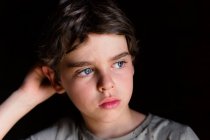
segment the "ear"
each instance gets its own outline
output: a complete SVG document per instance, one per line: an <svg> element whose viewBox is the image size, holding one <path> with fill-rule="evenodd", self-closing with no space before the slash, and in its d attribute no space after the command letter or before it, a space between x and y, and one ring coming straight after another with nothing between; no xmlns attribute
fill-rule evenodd
<svg viewBox="0 0 210 140"><path fill-rule="evenodd" d="M42 66L42 70L44 74L48 79L53 87L56 91L57 93L61 94L65 92L65 91L61 84L58 83L58 81L56 81L55 71L49 67L45 66Z"/></svg>

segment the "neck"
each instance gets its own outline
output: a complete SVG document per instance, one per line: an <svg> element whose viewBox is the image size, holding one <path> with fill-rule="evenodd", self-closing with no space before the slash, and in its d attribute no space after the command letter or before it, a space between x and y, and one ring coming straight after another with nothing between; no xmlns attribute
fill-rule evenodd
<svg viewBox="0 0 210 140"><path fill-rule="evenodd" d="M122 136L127 134L133 130L144 120L145 116L142 114L130 109L129 109L124 113L119 116L119 117L114 120L108 121L99 121L86 117L84 117L84 118L86 125L86 126L89 130L91 132L98 137L105 139L110 138L114 138Z"/></svg>

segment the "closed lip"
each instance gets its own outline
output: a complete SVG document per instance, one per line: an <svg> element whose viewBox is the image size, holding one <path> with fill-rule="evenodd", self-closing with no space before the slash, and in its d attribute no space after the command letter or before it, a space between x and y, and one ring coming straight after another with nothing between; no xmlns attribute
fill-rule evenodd
<svg viewBox="0 0 210 140"><path fill-rule="evenodd" d="M99 106L103 106L101 105L105 104L113 102L116 102L121 101L119 99L115 98L106 98L102 100L99 104Z"/></svg>

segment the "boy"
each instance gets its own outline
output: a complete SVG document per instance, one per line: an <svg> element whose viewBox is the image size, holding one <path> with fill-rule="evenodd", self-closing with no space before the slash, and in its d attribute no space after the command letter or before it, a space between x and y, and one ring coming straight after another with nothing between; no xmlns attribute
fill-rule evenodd
<svg viewBox="0 0 210 140"><path fill-rule="evenodd" d="M0 138L2 138L17 121L37 105L43 102L55 93L66 93L80 112L83 119L81 122L75 122L70 119L64 119L53 126L28 138L28 140L73 140L81 139L96 140L105 139L126 140L130 139L145 140L199 140L194 133L189 127L151 114L147 115L135 111L128 107L129 102L132 95L134 70L133 63L137 49L136 40L133 29L129 21L122 12L111 0L70 0L62 3L57 12L51 29L46 39L47 40L40 50L41 65L33 69L26 77L21 87L10 96L0 107ZM42 84L46 77L52 84Z"/></svg>

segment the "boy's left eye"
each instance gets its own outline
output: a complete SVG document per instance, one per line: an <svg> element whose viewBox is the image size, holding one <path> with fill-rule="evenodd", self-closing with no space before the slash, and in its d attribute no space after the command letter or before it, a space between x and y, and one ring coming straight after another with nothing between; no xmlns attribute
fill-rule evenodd
<svg viewBox="0 0 210 140"><path fill-rule="evenodd" d="M115 63L114 66L114 67L118 69L122 68L125 64L127 62L123 61L119 61Z"/></svg>

